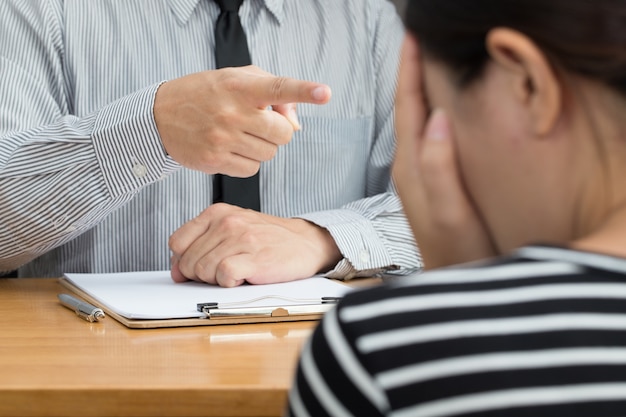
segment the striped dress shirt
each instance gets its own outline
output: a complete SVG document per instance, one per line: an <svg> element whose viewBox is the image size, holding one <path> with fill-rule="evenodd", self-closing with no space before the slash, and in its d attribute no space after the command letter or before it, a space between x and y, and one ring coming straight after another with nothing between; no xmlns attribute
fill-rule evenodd
<svg viewBox="0 0 626 417"><path fill-rule="evenodd" d="M107 272L169 269L169 252L167 242L171 233L211 204L212 176L179 167L165 152L153 119L154 94L161 82L215 67L213 25L219 13L219 5L207 0L97 0L4 1L0 2L0 216L0 271L19 267L20 276L57 276L66 272ZM422 264L389 176L394 150L393 103L402 27L393 5L386 0L246 0L240 11L254 65L274 74L326 83L334 90L331 102L324 106L302 104L297 107L302 128L288 145L281 147L273 160L262 164L260 173L261 211L278 216L304 218L330 231L344 257L328 276L347 278L388 268L417 268Z"/></svg>
<svg viewBox="0 0 626 417"><path fill-rule="evenodd" d="M626 415L626 259L547 246L529 246L520 249L512 256L481 265L443 269L381 287L348 294L335 309L327 313L303 352L295 385L290 394L290 415L299 417L350 416L436 417L613 417Z"/></svg>

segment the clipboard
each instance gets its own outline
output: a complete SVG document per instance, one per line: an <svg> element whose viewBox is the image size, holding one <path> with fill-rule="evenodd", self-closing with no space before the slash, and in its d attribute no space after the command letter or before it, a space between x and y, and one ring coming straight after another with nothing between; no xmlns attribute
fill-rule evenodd
<svg viewBox="0 0 626 417"><path fill-rule="evenodd" d="M232 288L225 288L198 282L175 283L171 280L169 271L145 271L139 272L100 274L67 274L58 281L64 286L86 301L104 310L106 314L129 328L137 329L273 322L311 320L318 320L340 300L352 288L341 282L321 277L314 277L285 283L260 285L244 285Z"/></svg>

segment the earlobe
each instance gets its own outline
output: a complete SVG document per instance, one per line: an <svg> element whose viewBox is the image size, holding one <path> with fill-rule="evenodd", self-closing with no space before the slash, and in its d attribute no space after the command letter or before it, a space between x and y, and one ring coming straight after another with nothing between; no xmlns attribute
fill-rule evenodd
<svg viewBox="0 0 626 417"><path fill-rule="evenodd" d="M535 135L542 137L550 133L554 127L562 110L561 87L557 75L547 58L533 41L521 33L507 28L495 28L488 33L486 41L486 47L494 63L511 75L512 87L515 95L520 101L521 105L527 109Z"/></svg>

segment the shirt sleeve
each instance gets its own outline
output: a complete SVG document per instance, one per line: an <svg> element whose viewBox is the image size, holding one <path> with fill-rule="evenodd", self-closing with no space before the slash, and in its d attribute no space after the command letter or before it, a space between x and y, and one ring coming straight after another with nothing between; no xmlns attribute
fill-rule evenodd
<svg viewBox="0 0 626 417"><path fill-rule="evenodd" d="M337 210L309 213L298 216L328 230L344 257L327 276L332 278L345 279L361 276L369 276L385 270L408 269L418 269L422 267L422 262L410 227L403 212L402 206L391 180L391 166L395 152L394 111L394 101L400 50L403 37L403 26L393 5L388 2L370 2L371 12L372 53L374 58L376 82L376 99L374 131L375 139L368 163L367 176L367 198L353 202Z"/></svg>
<svg viewBox="0 0 626 417"><path fill-rule="evenodd" d="M134 196L140 189L174 171L179 166L165 153L153 117L154 97L159 84L152 85L109 104L81 118L72 114L74 85L68 69L64 67L65 48L63 44L62 5L54 2L16 2L0 2L0 40L0 74L0 118L0 271L13 269L74 238L93 226Z"/></svg>

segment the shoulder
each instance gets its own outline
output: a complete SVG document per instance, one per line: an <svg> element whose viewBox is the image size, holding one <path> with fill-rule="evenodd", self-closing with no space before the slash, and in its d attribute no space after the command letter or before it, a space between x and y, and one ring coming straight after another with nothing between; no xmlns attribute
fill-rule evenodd
<svg viewBox="0 0 626 417"><path fill-rule="evenodd" d="M626 321L626 260L603 255L572 251L562 248L528 247L509 257L495 259L489 262L429 272L376 288L356 291L347 295L317 333L312 346L330 358L347 358L352 365L348 374L354 382L365 374L371 383L368 389L379 396L378 409L414 411L436 407L455 407L455 402L447 403L448 399L462 400L464 410L476 406L497 411L512 390L543 389L544 385L553 385L555 391L564 390L575 403L578 393L576 386L582 384L611 382L613 377L606 369L616 366L606 356L615 348L625 349L626 341L622 335ZM543 407L529 394L528 411ZM584 365L578 368L563 365L571 363ZM570 386L562 389L562 381L569 381Z"/></svg>
<svg viewBox="0 0 626 417"><path fill-rule="evenodd" d="M538 304L544 312L558 311L562 305L551 301L582 297L587 292L608 292L626 290L626 261L602 255L590 254L563 249L537 246L524 248L513 255L475 264L437 270L406 277L393 283L348 294L338 307L337 319L349 328L354 326L358 331L350 330L354 337L411 325L415 326L478 318L506 317L518 314L519 305ZM606 268L613 262L620 264L624 269L611 270ZM366 326L359 325L366 321Z"/></svg>

